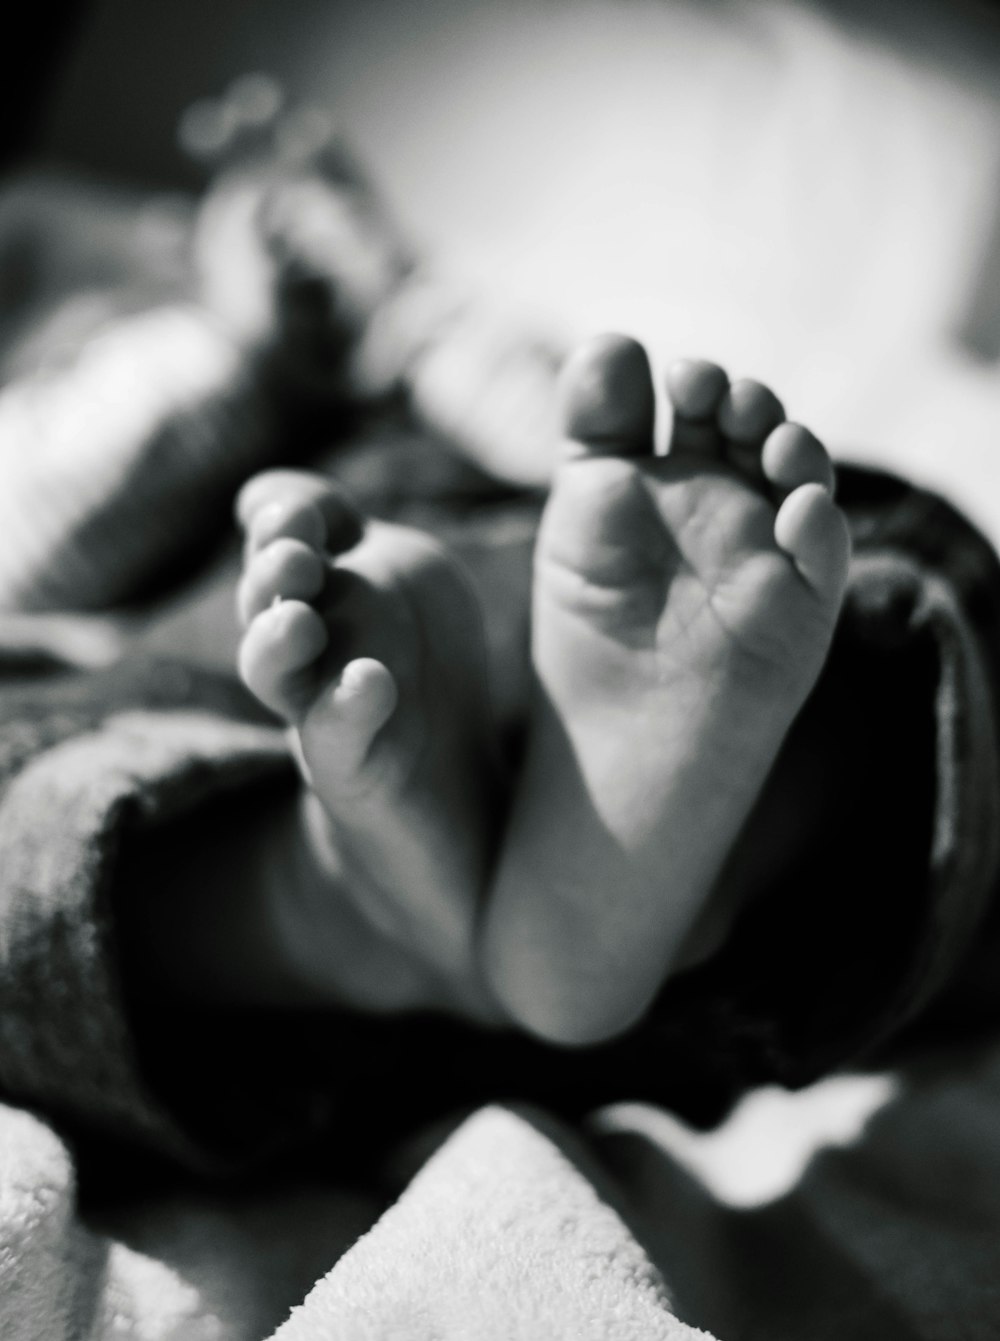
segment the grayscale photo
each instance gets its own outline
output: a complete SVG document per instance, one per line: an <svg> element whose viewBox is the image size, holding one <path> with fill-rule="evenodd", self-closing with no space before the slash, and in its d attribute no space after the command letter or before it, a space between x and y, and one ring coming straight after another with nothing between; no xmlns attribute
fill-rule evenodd
<svg viewBox="0 0 1000 1341"><path fill-rule="evenodd" d="M1000 3L979 0L40 0L5 42L0 167L0 1337L31 1341L997 1341L1000 1327Z"/></svg>

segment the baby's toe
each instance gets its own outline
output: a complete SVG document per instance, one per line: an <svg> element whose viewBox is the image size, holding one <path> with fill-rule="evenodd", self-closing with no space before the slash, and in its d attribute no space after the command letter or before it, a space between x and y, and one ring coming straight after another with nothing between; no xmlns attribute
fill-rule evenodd
<svg viewBox="0 0 1000 1341"><path fill-rule="evenodd" d="M834 502L828 489L822 483L805 483L792 491L781 505L775 518L774 533L777 546L790 556L802 577L815 591L826 599L839 601L846 583L851 546L847 523L841 510Z"/></svg>
<svg viewBox="0 0 1000 1341"><path fill-rule="evenodd" d="M722 439L717 420L718 411L729 387L728 376L720 366L704 360L682 359L673 363L666 373L666 388L674 413L669 446L670 453L689 452L712 456L719 455Z"/></svg>
<svg viewBox="0 0 1000 1341"><path fill-rule="evenodd" d="M239 652L239 668L242 679L261 702L289 721L297 721L307 707L310 694L312 665L328 645L328 634L324 622L312 607L299 600L286 600L269 607L253 619L242 641Z"/></svg>
<svg viewBox="0 0 1000 1341"><path fill-rule="evenodd" d="M610 334L596 337L583 345L568 359L561 376L561 397L566 455L571 459L589 455L633 455L652 454L655 396L648 357L642 345L630 337Z"/></svg>
<svg viewBox="0 0 1000 1341"><path fill-rule="evenodd" d="M294 539L318 552L326 549L326 526L321 512L312 502L288 498L278 498L262 506L252 517L246 532L245 561L248 565L254 556L280 539Z"/></svg>
<svg viewBox="0 0 1000 1341"><path fill-rule="evenodd" d="M760 457L762 446L773 430L785 420L784 407L771 390L762 383L749 379L742 379L733 383L723 397L718 410L718 424L724 440L723 454L728 463L752 480L759 481L762 477Z"/></svg>
<svg viewBox="0 0 1000 1341"><path fill-rule="evenodd" d="M301 725L303 751L314 783L325 796L335 790L366 785L360 775L376 735L392 715L398 700L398 691L394 677L384 664L371 658L358 658L348 663L332 687L315 700Z"/></svg>
<svg viewBox="0 0 1000 1341"><path fill-rule="evenodd" d="M764 475L774 487L780 501L787 494L805 484L819 484L832 494L834 486L834 468L825 447L809 430L797 424L786 422L774 429L764 443L761 459Z"/></svg>
<svg viewBox="0 0 1000 1341"><path fill-rule="evenodd" d="M363 518L335 484L326 477L311 472L288 470L272 470L257 475L245 484L238 495L235 508L237 519L247 536L248 549L255 551L280 536L296 538L318 549L325 548L336 554L356 544L363 531Z"/></svg>
<svg viewBox="0 0 1000 1341"><path fill-rule="evenodd" d="M273 604L276 599L312 602L323 590L326 578L326 564L316 549L298 539L282 536L251 555L238 587L237 608L241 624L245 629L254 618Z"/></svg>
<svg viewBox="0 0 1000 1341"><path fill-rule="evenodd" d="M255 515L264 507L281 499L291 497L314 500L317 492L316 484L326 482L311 472L283 469L272 469L257 473L244 483L237 495L234 509L237 520L244 530L248 530Z"/></svg>

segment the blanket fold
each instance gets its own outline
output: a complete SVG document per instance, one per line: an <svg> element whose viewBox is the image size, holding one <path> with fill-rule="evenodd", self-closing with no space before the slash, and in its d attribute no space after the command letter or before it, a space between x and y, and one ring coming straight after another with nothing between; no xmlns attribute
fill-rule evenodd
<svg viewBox="0 0 1000 1341"><path fill-rule="evenodd" d="M278 1330L272 1341L319 1341L338 1336L359 1341L531 1341L694 1341L708 1335L675 1319L664 1282L616 1212L551 1137L555 1125L547 1121L542 1128L511 1111L493 1107L480 1110L447 1140L373 1229L347 1253Z"/></svg>
<svg viewBox="0 0 1000 1341"><path fill-rule="evenodd" d="M269 778L288 778L289 762L279 731L228 715L241 696L215 678L163 663L115 670L77 680L56 678L40 696L36 688L8 689L0 699L0 870L3 874L3 915L0 919L0 1084L5 1095L81 1126L143 1142L193 1166L220 1172L245 1156L262 1131L261 1112L271 1111L263 1088L257 1093L201 1093L204 1112L220 1104L230 1109L226 1148L212 1149L199 1125L186 1130L175 1105L149 1088L156 1060L145 1056L123 990L115 904L118 856L125 837L142 826Z"/></svg>

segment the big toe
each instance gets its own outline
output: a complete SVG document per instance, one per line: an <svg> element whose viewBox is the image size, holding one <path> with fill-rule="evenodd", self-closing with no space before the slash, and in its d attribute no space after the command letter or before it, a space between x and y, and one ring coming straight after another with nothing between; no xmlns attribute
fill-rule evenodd
<svg viewBox="0 0 1000 1341"><path fill-rule="evenodd" d="M594 454L607 455L636 455L652 453L655 410L655 397L649 359L643 346L629 336L608 334L593 338L581 346L567 361L561 376L561 403L567 454L571 457Z"/></svg>
<svg viewBox="0 0 1000 1341"><path fill-rule="evenodd" d="M281 537L297 539L315 548L337 553L353 546L361 537L364 525L362 517L331 479L311 472L290 470L270 470L254 476L241 489L235 504L236 518L247 536L249 550L253 552Z"/></svg>

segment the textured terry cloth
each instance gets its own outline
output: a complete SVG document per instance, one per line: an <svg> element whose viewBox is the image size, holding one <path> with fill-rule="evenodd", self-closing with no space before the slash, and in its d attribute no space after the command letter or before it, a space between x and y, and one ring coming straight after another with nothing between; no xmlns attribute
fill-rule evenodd
<svg viewBox="0 0 1000 1341"><path fill-rule="evenodd" d="M485 1341L694 1341L705 1334L676 1321L661 1277L606 1196L608 1181L597 1172L597 1186L576 1162L577 1138L547 1119L540 1126L508 1111L483 1109L448 1139L374 1228L345 1254L351 1239L372 1217L355 1195L292 1192L231 1193L229 1206L195 1195L147 1198L104 1233L82 1223L77 1211L72 1160L66 1145L38 1118L0 1104L0 1333L9 1341L264 1341L283 1316L292 1315L272 1334L283 1341L404 1341L475 1337ZM302 1285L303 1267L315 1274Z"/></svg>
<svg viewBox="0 0 1000 1341"><path fill-rule="evenodd" d="M0 1329L6 1341L71 1341L75 1338L147 1338L152 1341L183 1337L188 1341L204 1341L219 1336L219 1320L204 1316L197 1294L163 1264L141 1259L125 1247L90 1232L79 1220L75 1200L75 1178L70 1152L53 1130L32 1114L0 1104Z"/></svg>
<svg viewBox="0 0 1000 1341"><path fill-rule="evenodd" d="M230 1193L224 1200L188 1189L167 1194L139 1187L129 1208L94 1225L78 1212L75 1171L70 1147L37 1116L0 1104L0 1333L6 1341L246 1341L263 1341L377 1214L375 1199L328 1188L315 1193L289 1188Z"/></svg>
<svg viewBox="0 0 1000 1341"><path fill-rule="evenodd" d="M380 1205L373 1195L328 1188L267 1187L213 1195L189 1187L168 1192L139 1184L133 1187L131 1204L118 1206L114 1214L80 1216L72 1148L37 1116L0 1104L0 1336L14 1341L263 1341L377 1215Z"/></svg>
<svg viewBox="0 0 1000 1341"><path fill-rule="evenodd" d="M687 1133L653 1108L599 1116L596 1152L613 1178L579 1154L579 1137L545 1117L531 1121L492 1108L473 1116L423 1167L396 1205L344 1256L343 1249L364 1224L362 1208L293 1193L149 1196L87 1228L76 1217L71 1156L52 1131L35 1117L0 1105L0 1334L18 1341L65 1341L82 1336L121 1341L261 1341L292 1308L279 1340L419 1338L422 1323L435 1336L680 1338L700 1335L674 1319L674 1313L724 1341L993 1341L1000 1318L1000 1102L1000 1065L996 1043L926 1055L882 1088L882 1106L864 1103L862 1121L844 1122L845 1077L790 1096L759 1095L717 1133ZM314 1264L316 1288L294 1294L289 1272L274 1271L274 1260L299 1255ZM755 1170L768 1159L786 1167L789 1145L813 1156L770 1186ZM559 1316L543 1312L553 1276L560 1308L569 1286L580 1293ZM748 1171L736 1196L732 1169Z"/></svg>
<svg viewBox="0 0 1000 1341"><path fill-rule="evenodd" d="M277 1332L273 1341L320 1341L337 1336L362 1341L568 1341L694 1341L707 1335L676 1320L664 1283L615 1210L546 1133L519 1116L499 1108L485 1108L468 1120L423 1167L401 1198L315 1289Z"/></svg>

